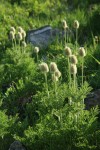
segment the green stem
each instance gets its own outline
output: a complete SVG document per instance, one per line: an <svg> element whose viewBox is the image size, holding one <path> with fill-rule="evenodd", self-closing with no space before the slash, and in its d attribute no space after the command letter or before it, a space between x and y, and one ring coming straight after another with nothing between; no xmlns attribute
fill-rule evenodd
<svg viewBox="0 0 100 150"><path fill-rule="evenodd" d="M54 81L54 86L55 96L57 99L57 86L56 81Z"/></svg>
<svg viewBox="0 0 100 150"><path fill-rule="evenodd" d="M74 88L76 88L76 74L73 74L74 82Z"/></svg>
<svg viewBox="0 0 100 150"><path fill-rule="evenodd" d="M71 74L70 69L70 65L69 56L68 59L68 73L69 73L68 77L69 83L69 88L71 85Z"/></svg>
<svg viewBox="0 0 100 150"><path fill-rule="evenodd" d="M19 45L19 50L20 48L20 40L18 41L19 43L18 42Z"/></svg>
<svg viewBox="0 0 100 150"><path fill-rule="evenodd" d="M82 58L82 87L83 85L83 75L84 63L84 58Z"/></svg>
<svg viewBox="0 0 100 150"><path fill-rule="evenodd" d="M12 38L12 46L14 50L14 43Z"/></svg>
<svg viewBox="0 0 100 150"><path fill-rule="evenodd" d="M36 54L36 58L37 60L36 60L38 63L38 53Z"/></svg>
<svg viewBox="0 0 100 150"><path fill-rule="evenodd" d="M22 53L26 52L25 51L25 48L23 46L22 48Z"/></svg>
<svg viewBox="0 0 100 150"><path fill-rule="evenodd" d="M25 41L25 36L24 38L24 43Z"/></svg>
<svg viewBox="0 0 100 150"><path fill-rule="evenodd" d="M57 81L53 81L54 91L56 99L57 97ZM54 75L55 77L55 73L52 74L52 79Z"/></svg>
<svg viewBox="0 0 100 150"><path fill-rule="evenodd" d="M66 28L64 29L65 33L65 47L66 45Z"/></svg>
<svg viewBox="0 0 100 150"><path fill-rule="evenodd" d="M14 39L15 48L16 50L16 39Z"/></svg>
<svg viewBox="0 0 100 150"><path fill-rule="evenodd" d="M69 103L70 107L72 105L72 101L70 96L69 98Z"/></svg>
<svg viewBox="0 0 100 150"><path fill-rule="evenodd" d="M60 113L61 115L60 119L61 125L61 129L63 125L62 113L61 111Z"/></svg>
<svg viewBox="0 0 100 150"><path fill-rule="evenodd" d="M49 94L47 81L47 75L48 74L44 73L45 81L45 86L48 97L49 97Z"/></svg>
<svg viewBox="0 0 100 150"><path fill-rule="evenodd" d="M77 53L77 49L78 37L78 29L76 27L76 37L75 50L76 55Z"/></svg>
<svg viewBox="0 0 100 150"><path fill-rule="evenodd" d="M84 110L84 98L82 101L83 108Z"/></svg>
<svg viewBox="0 0 100 150"><path fill-rule="evenodd" d="M68 39L69 41L68 36L68 28L67 31L67 43L69 42Z"/></svg>

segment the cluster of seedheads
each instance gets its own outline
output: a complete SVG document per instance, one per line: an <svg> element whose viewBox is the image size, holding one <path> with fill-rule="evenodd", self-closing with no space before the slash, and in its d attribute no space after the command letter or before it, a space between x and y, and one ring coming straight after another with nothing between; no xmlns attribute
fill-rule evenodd
<svg viewBox="0 0 100 150"><path fill-rule="evenodd" d="M50 70L52 81L54 83L55 95L57 95L57 91L56 93L57 88L56 83L59 79L61 77L61 73L58 68L56 63L55 62L51 62L49 68L47 64L48 63L42 62L39 66L39 67L41 71L44 75L45 79L46 87L46 89L49 96L48 86L47 81L47 74Z"/></svg>
<svg viewBox="0 0 100 150"><path fill-rule="evenodd" d="M69 85L71 85L71 74L73 75L74 81L74 86L76 86L76 79L77 69L77 65L78 61L77 58L79 55L82 59L82 66L81 64L82 68L82 87L83 85L83 75L84 61L84 57L86 56L86 52L84 48L85 47L80 47L78 50L77 45L78 41L77 43L78 35L79 24L78 20L74 20L73 26L76 32L75 33L76 37L75 35L76 39L75 37L75 50L73 50L73 55L72 53L72 49L71 51L70 47L66 46L68 42L68 39L66 44L66 31L65 34L65 47L64 51L66 56L67 56L68 60L68 65L69 75L68 79L69 77ZM67 26L66 20L63 20L63 27L65 31L69 29L68 24Z"/></svg>
<svg viewBox="0 0 100 150"><path fill-rule="evenodd" d="M76 48L75 48L77 51L78 38L78 32L79 24L78 20L74 20L73 27L75 30L75 44ZM65 47L66 45L66 41L68 44L69 40L68 33L69 27L65 19L64 21L63 19L62 24L64 29L65 37Z"/></svg>
<svg viewBox="0 0 100 150"><path fill-rule="evenodd" d="M71 85L71 73L73 75L74 79L74 86L76 86L76 81L77 67L78 60L77 57L80 56L82 60L82 86L83 84L83 74L84 62L84 58L86 55L86 53L84 47L80 47L78 51L78 56L77 56L74 54L72 54L72 50L68 47L66 45L64 52L65 50L65 56L67 56L68 60L68 64L69 76L69 80L70 84L68 85Z"/></svg>
<svg viewBox="0 0 100 150"><path fill-rule="evenodd" d="M68 76L69 86L72 86L72 83L74 83L74 87L76 87L76 83L77 65L78 61L77 57L80 56L82 59L82 65L81 63L82 69L81 68L82 72L82 87L83 85L83 76L84 62L84 58L86 55L86 53L84 47L80 47L78 50L77 45L77 38L78 34L79 22L76 20L74 21L73 26L75 28L76 32L76 48L75 52L74 50L72 51L70 47L67 46L68 40L68 34L66 38L66 32L69 28L65 20L63 20L63 26L65 33L65 47L64 52L66 57L67 55L68 63ZM47 64L48 63L42 62L39 66L39 67L41 71L44 75L45 79L46 87L48 95L49 95L47 80L47 74L50 70L52 81L54 83L55 87L55 94L56 92L56 84L60 77L61 77L61 73L58 68L56 63L55 62L51 62L49 68ZM26 47L25 36L26 38L26 33L22 27L19 27L16 29L13 27L10 28L9 37L12 42L16 47L16 42L18 42L20 47L21 46ZM34 54L35 52L37 59L37 63L38 61L38 59L39 47L34 47ZM72 82L72 78L73 80L75 82ZM67 44L66 42L67 40Z"/></svg>
<svg viewBox="0 0 100 150"><path fill-rule="evenodd" d="M82 87L83 85L83 78L84 62L84 57L86 56L86 52L84 48L84 47L77 48L77 36L79 25L79 23L76 19L74 22L74 25L73 25L76 30L76 48L75 52L74 50L72 51L70 47L66 46L67 45L66 41L66 37L65 40L65 46L64 53L68 60L68 77L69 85L70 87L74 85L75 89L76 88L77 82L77 77L76 79L77 71L77 65L78 61L77 57L81 57L82 62L81 66L82 78ZM44 74L45 80L46 85L47 93L49 93L48 90L47 78L47 74L49 71L50 70L51 75L53 83L55 84L55 94L56 92L56 84L60 77L61 77L61 73L58 68L56 63L55 62L51 62L49 68L47 64L48 63L42 62L39 66L40 69L43 74ZM66 30L70 29L69 28L65 20L63 22L63 27L65 31L66 34ZM37 58L38 60L38 57L39 47L35 47L34 50L35 54L36 52Z"/></svg>
<svg viewBox="0 0 100 150"><path fill-rule="evenodd" d="M14 27L11 27L9 33L9 38L12 42L12 45L16 47L16 44L19 44L19 48L21 46L25 48L26 47L25 36L26 38L26 33L22 27L18 27L16 30Z"/></svg>

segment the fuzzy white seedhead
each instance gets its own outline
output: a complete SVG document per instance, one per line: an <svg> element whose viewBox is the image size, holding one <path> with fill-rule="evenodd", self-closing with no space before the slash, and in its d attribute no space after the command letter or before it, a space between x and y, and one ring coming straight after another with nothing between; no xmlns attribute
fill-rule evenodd
<svg viewBox="0 0 100 150"><path fill-rule="evenodd" d="M51 62L50 65L50 72L52 73L56 72L58 68L57 67L57 66L55 62Z"/></svg>
<svg viewBox="0 0 100 150"><path fill-rule="evenodd" d="M9 36L10 39L13 40L15 39L15 33L12 31L10 31Z"/></svg>
<svg viewBox="0 0 100 150"><path fill-rule="evenodd" d="M20 42L22 40L22 36L21 32L18 32L16 36L16 37Z"/></svg>
<svg viewBox="0 0 100 150"><path fill-rule="evenodd" d="M53 82L57 82L58 81L58 77L53 74L52 76L52 80Z"/></svg>
<svg viewBox="0 0 100 150"><path fill-rule="evenodd" d="M70 56L72 55L72 52L70 48L66 46L65 49L65 55L69 57Z"/></svg>
<svg viewBox="0 0 100 150"><path fill-rule="evenodd" d="M49 69L47 64L43 62L43 63L40 64L39 67L42 73L46 73L49 72Z"/></svg>
<svg viewBox="0 0 100 150"><path fill-rule="evenodd" d="M63 27L64 29L68 28L68 26L66 22L66 20L64 20L62 21Z"/></svg>
<svg viewBox="0 0 100 150"><path fill-rule="evenodd" d="M71 55L70 58L70 62L75 65L78 63L77 57L75 55Z"/></svg>
<svg viewBox="0 0 100 150"><path fill-rule="evenodd" d="M79 24L78 20L74 20L74 28L78 29L79 28Z"/></svg>
<svg viewBox="0 0 100 150"><path fill-rule="evenodd" d="M21 33L22 34L22 38L25 38L26 37L26 33L23 29Z"/></svg>
<svg viewBox="0 0 100 150"><path fill-rule="evenodd" d="M28 46L27 45L25 41L22 41L22 46L24 47Z"/></svg>
<svg viewBox="0 0 100 150"><path fill-rule="evenodd" d="M15 35L15 31L16 31L14 27L10 27L10 31L13 31Z"/></svg>
<svg viewBox="0 0 100 150"><path fill-rule="evenodd" d="M18 32L22 33L23 32L23 28L19 26L18 28Z"/></svg>
<svg viewBox="0 0 100 150"><path fill-rule="evenodd" d="M57 78L61 77L61 72L58 70L55 71L55 75Z"/></svg>
<svg viewBox="0 0 100 150"><path fill-rule="evenodd" d="M35 47L34 50L35 53L37 54L39 51L39 47Z"/></svg>
<svg viewBox="0 0 100 150"><path fill-rule="evenodd" d="M77 69L76 65L72 64L71 63L70 70L71 74L74 74L72 75L77 74Z"/></svg>
<svg viewBox="0 0 100 150"><path fill-rule="evenodd" d="M86 53L84 47L80 47L79 50L79 56L84 57L86 56Z"/></svg>

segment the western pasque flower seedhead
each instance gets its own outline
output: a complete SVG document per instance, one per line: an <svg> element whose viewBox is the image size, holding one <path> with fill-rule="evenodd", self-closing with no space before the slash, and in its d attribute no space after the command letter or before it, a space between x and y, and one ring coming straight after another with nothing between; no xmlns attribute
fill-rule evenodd
<svg viewBox="0 0 100 150"><path fill-rule="evenodd" d="M94 39L97 44L99 40L98 36L95 36Z"/></svg>
<svg viewBox="0 0 100 150"><path fill-rule="evenodd" d="M21 41L22 40L22 36L21 32L18 32L16 36L17 39Z"/></svg>
<svg viewBox="0 0 100 150"><path fill-rule="evenodd" d="M56 72L58 68L57 67L57 66L55 62L51 62L50 65L50 72L52 73Z"/></svg>
<svg viewBox="0 0 100 150"><path fill-rule="evenodd" d="M79 50L79 56L84 57L86 56L86 53L84 47L80 47Z"/></svg>
<svg viewBox="0 0 100 150"><path fill-rule="evenodd" d="M61 75L61 72L58 70L55 71L55 75L58 79Z"/></svg>
<svg viewBox="0 0 100 150"><path fill-rule="evenodd" d="M78 29L79 28L79 24L78 20L75 20L74 23L74 28Z"/></svg>
<svg viewBox="0 0 100 150"><path fill-rule="evenodd" d="M68 26L66 22L66 20L64 20L62 21L63 27L64 29L68 28Z"/></svg>
<svg viewBox="0 0 100 150"><path fill-rule="evenodd" d="M77 69L76 65L72 64L71 63L70 70L71 74L74 74L72 75L77 74Z"/></svg>
<svg viewBox="0 0 100 150"><path fill-rule="evenodd" d="M15 33L12 31L10 31L9 36L10 39L13 40L15 39Z"/></svg>
<svg viewBox="0 0 100 150"><path fill-rule="evenodd" d="M52 76L52 80L53 82L57 82L58 81L58 77L53 74Z"/></svg>
<svg viewBox="0 0 100 150"><path fill-rule="evenodd" d="M18 27L18 32L22 33L23 32L23 28L22 27Z"/></svg>
<svg viewBox="0 0 100 150"><path fill-rule="evenodd" d="M22 46L24 47L28 46L27 45L25 41L22 41Z"/></svg>
<svg viewBox="0 0 100 150"><path fill-rule="evenodd" d="M40 64L39 67L42 73L46 73L49 72L49 69L47 64L43 62L43 63Z"/></svg>
<svg viewBox="0 0 100 150"><path fill-rule="evenodd" d="M35 47L34 50L35 53L37 54L39 51L39 47Z"/></svg>
<svg viewBox="0 0 100 150"><path fill-rule="evenodd" d="M76 56L75 55L71 55L70 58L70 62L75 65L76 65L78 61Z"/></svg>
<svg viewBox="0 0 100 150"><path fill-rule="evenodd" d="M65 49L65 55L69 56L68 57L72 55L72 52L70 48L66 46Z"/></svg>
<svg viewBox="0 0 100 150"><path fill-rule="evenodd" d="M11 26L10 31L13 31L15 35L15 29L16 28L12 27Z"/></svg>
<svg viewBox="0 0 100 150"><path fill-rule="evenodd" d="M25 38L26 37L26 33L23 29L21 33L23 38Z"/></svg>

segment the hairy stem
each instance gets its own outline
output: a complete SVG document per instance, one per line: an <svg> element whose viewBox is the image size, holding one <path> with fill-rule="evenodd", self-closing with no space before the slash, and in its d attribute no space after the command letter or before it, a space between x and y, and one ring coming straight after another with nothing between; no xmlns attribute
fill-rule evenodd
<svg viewBox="0 0 100 150"><path fill-rule="evenodd" d="M65 47L66 45L66 28L64 29L65 39Z"/></svg>
<svg viewBox="0 0 100 150"><path fill-rule="evenodd" d="M84 64L84 58L82 58L82 87L83 85L83 76Z"/></svg>
<svg viewBox="0 0 100 150"><path fill-rule="evenodd" d="M38 53L36 54L36 58L37 60L36 60L38 63Z"/></svg>
<svg viewBox="0 0 100 150"><path fill-rule="evenodd" d="M48 74L44 73L45 81L45 86L48 97L49 97L49 94L47 81L47 75Z"/></svg>
<svg viewBox="0 0 100 150"><path fill-rule="evenodd" d="M75 52L77 55L77 50L78 38L78 29L76 27L76 37L75 48Z"/></svg>
<svg viewBox="0 0 100 150"><path fill-rule="evenodd" d="M74 88L76 88L76 74L73 74L74 82Z"/></svg>
<svg viewBox="0 0 100 150"><path fill-rule="evenodd" d="M69 84L69 88L71 85L71 74L70 69L70 65L69 56L68 59L68 76Z"/></svg>

